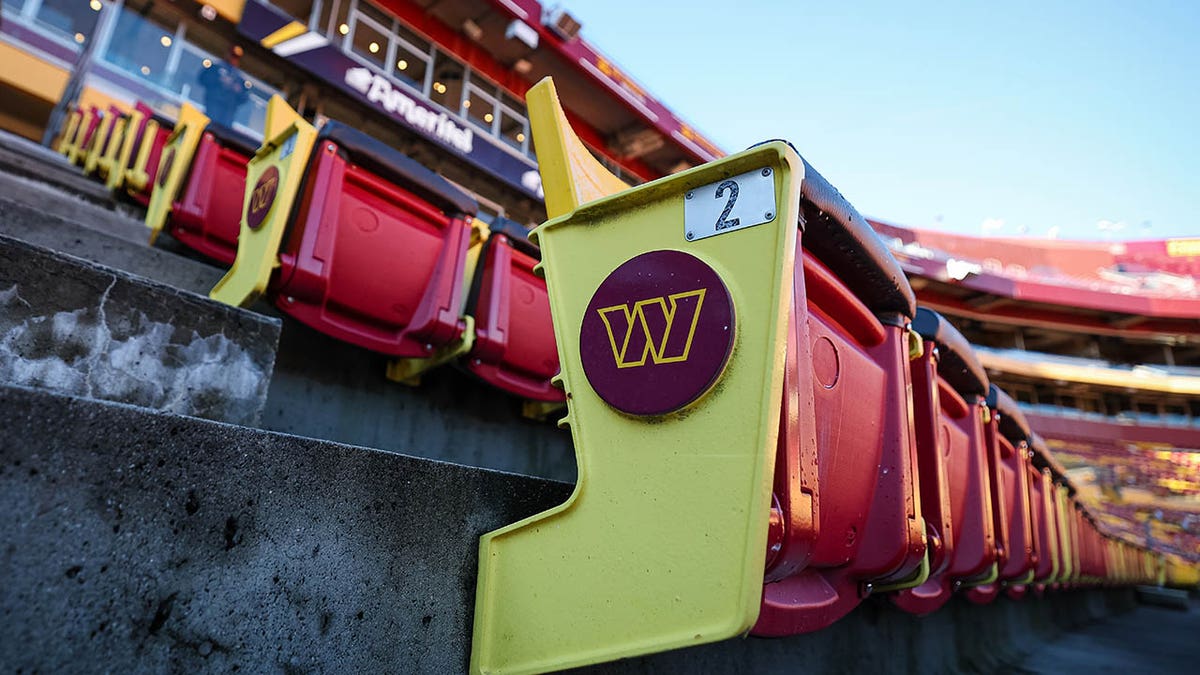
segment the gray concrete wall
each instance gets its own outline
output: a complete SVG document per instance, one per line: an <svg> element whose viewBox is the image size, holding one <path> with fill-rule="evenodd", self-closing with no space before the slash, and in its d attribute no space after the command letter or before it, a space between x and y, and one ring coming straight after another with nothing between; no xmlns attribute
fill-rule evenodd
<svg viewBox="0 0 1200 675"><path fill-rule="evenodd" d="M425 457L571 482L576 479L575 456L569 431L557 429L552 421L535 422L521 418L521 401L449 365L426 374L420 387L412 388L385 379L387 358L331 338L286 317L262 423L266 429L420 455Z"/></svg>
<svg viewBox="0 0 1200 675"><path fill-rule="evenodd" d="M339 672L451 673L464 671L469 656L478 538L483 533L548 508L568 497L570 485L170 415L127 406L0 386L0 531L0 662L6 670L54 672L102 671ZM813 635L771 640L741 639L593 667L587 671L607 673L792 672L991 672L1004 669L1060 631L1132 605L1132 593L1074 592L980 607L959 600L928 618L911 617L874 598L834 626Z"/></svg>
<svg viewBox="0 0 1200 675"><path fill-rule="evenodd" d="M261 415L274 362L279 332L278 321L68 256L0 235L0 381L244 424L257 424Z"/></svg>

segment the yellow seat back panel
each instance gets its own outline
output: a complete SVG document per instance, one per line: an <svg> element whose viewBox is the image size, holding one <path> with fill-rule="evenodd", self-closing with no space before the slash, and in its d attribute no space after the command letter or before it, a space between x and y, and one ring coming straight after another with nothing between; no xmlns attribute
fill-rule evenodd
<svg viewBox="0 0 1200 675"><path fill-rule="evenodd" d="M152 245L164 227L192 161L209 118L189 103L183 103L175 127L163 148L158 168L158 176L150 176L149 180L159 181L150 196L145 223L150 231L149 241Z"/></svg>
<svg viewBox="0 0 1200 675"><path fill-rule="evenodd" d="M482 537L471 670L484 673L536 672L578 666L733 637L747 632L756 620L761 598L771 488L782 391L782 378L803 165L787 144L773 143L587 204L538 228L534 234L541 247L568 406L565 422L571 428L579 471L576 490L565 504ZM650 417L622 413L602 399L585 368L581 336L598 289L607 288L613 272L644 253L684 252L713 270L723 283L734 311L732 352L724 369L704 393L678 411ZM765 168L773 172L777 217L765 224L693 242L685 239L685 193L724 179ZM644 363L627 351L630 332L616 328L611 352L619 370L676 365L661 349L647 349ZM653 298L629 297L625 307L648 307L657 306ZM543 175L548 196L562 176Z"/></svg>
<svg viewBox="0 0 1200 675"><path fill-rule="evenodd" d="M230 269L209 293L211 298L230 305L246 306L266 291L272 272L278 263L278 250L316 138L316 130L276 95L269 100L266 115L264 143L248 163L245 195L236 258Z"/></svg>

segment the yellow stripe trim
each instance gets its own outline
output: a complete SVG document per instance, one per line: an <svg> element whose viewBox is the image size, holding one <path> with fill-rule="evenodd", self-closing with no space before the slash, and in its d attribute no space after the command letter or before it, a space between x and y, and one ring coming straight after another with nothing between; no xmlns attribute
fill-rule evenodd
<svg viewBox="0 0 1200 675"><path fill-rule="evenodd" d="M307 32L307 28L305 24L294 21L275 31L262 39L260 44L268 49L272 49L276 46L286 41L299 36Z"/></svg>

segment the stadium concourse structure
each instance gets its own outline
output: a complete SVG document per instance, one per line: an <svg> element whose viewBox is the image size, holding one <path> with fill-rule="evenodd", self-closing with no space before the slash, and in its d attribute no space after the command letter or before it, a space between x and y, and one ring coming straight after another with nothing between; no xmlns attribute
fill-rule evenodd
<svg viewBox="0 0 1200 675"><path fill-rule="evenodd" d="M878 221L872 223L904 266L920 302L950 318L973 344L992 381L1010 393L1080 487L1083 500L1098 510L1104 523L1124 536L1194 563L1200 554L1200 238L1146 241L1110 242L981 238L901 227Z"/></svg>
<svg viewBox="0 0 1200 675"><path fill-rule="evenodd" d="M107 667L413 670L500 672L556 669L718 641L618 666L680 672L859 661L872 671L991 670L1009 666L1053 632L1128 607L1131 586L1184 606L1197 581L1198 342L1197 239L1108 245L960 237L868 222L789 145L776 141L727 157L580 37L579 19L531 0L15 1L0 9L0 127L0 407L4 526L1 662L20 670L66 670L99 656ZM719 642L746 632L783 641ZM422 455L450 465L340 443Z"/></svg>

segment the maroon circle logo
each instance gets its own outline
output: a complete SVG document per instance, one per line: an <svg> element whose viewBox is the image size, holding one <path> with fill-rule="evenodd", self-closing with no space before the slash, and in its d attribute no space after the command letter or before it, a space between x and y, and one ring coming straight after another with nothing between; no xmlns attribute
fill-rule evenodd
<svg viewBox="0 0 1200 675"><path fill-rule="evenodd" d="M275 166L269 166L262 174L258 180L251 194L246 214L247 224L251 230L257 230L262 224L274 203L279 181L279 173Z"/></svg>
<svg viewBox="0 0 1200 675"><path fill-rule="evenodd" d="M580 351L585 374L597 394L611 406L630 415L649 416L666 414L680 409L707 393L722 372L732 350L735 318L732 301L725 284L713 269L695 256L679 251L661 250L641 254L620 265L602 282L590 301L580 329Z"/></svg>
<svg viewBox="0 0 1200 675"><path fill-rule="evenodd" d="M165 187L176 152L175 147L169 148L166 156L160 163L158 174L158 183L159 187Z"/></svg>

